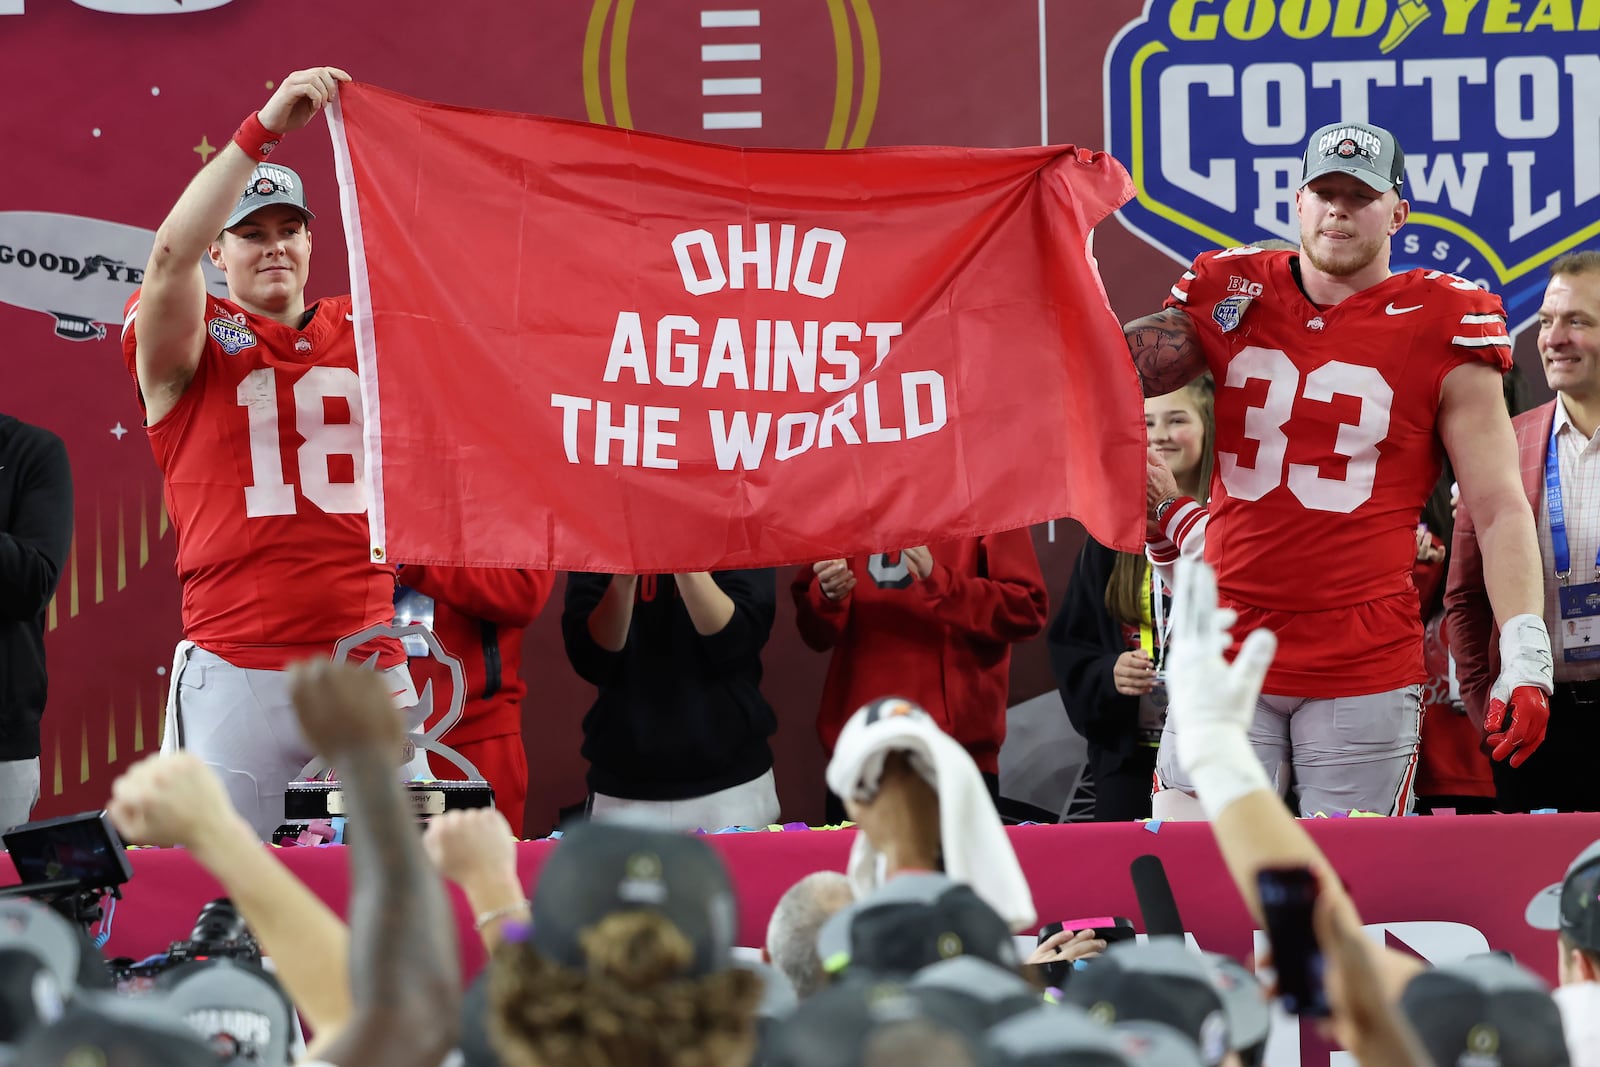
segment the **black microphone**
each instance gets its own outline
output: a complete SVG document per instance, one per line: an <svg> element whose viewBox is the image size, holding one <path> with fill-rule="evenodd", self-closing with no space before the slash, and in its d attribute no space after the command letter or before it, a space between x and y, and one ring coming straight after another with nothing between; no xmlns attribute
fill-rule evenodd
<svg viewBox="0 0 1600 1067"><path fill-rule="evenodd" d="M1131 862L1130 872L1142 919L1150 938L1173 936L1184 937L1184 927L1162 861L1156 855L1142 855Z"/></svg>

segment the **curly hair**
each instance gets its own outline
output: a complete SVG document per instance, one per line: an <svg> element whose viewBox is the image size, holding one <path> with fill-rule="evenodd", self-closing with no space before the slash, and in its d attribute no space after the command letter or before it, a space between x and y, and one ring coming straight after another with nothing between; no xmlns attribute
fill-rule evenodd
<svg viewBox="0 0 1600 1067"><path fill-rule="evenodd" d="M762 994L761 978L740 967L701 977L687 976L695 954L689 940L663 916L646 910L611 914L580 935L587 966L582 970L560 967L526 943L504 942L493 957L489 982L489 1030L491 1042L506 1067L706 1067L745 1067L756 1047L755 1011Z"/></svg>

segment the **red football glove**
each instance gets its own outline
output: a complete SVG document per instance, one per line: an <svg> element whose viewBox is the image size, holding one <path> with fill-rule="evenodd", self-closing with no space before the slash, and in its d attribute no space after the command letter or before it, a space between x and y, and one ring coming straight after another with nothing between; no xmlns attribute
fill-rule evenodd
<svg viewBox="0 0 1600 1067"><path fill-rule="evenodd" d="M1549 695L1553 690L1553 669L1549 638L1543 618L1530 614L1520 614L1509 619L1501 629L1499 645L1502 668L1490 691L1490 699L1485 720L1485 732L1495 760L1508 760L1512 768L1520 767L1545 740L1549 715Z"/></svg>
<svg viewBox="0 0 1600 1067"><path fill-rule="evenodd" d="M1491 699L1485 721L1488 744L1492 746L1492 759L1505 760L1509 755L1509 766L1519 768L1545 740L1549 715L1549 696L1537 686L1517 686L1512 692L1509 705L1502 699ZM1510 725L1505 724L1509 713Z"/></svg>

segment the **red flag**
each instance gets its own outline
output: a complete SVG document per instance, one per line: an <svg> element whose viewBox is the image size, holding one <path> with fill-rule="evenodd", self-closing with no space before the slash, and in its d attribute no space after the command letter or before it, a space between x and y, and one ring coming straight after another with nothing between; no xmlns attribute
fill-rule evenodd
<svg viewBox="0 0 1600 1067"><path fill-rule="evenodd" d="M1074 515L1101 541L1135 551L1143 544L1144 435L1139 384L1086 245L1091 228L1133 194L1127 175L1111 157L1063 146L1020 149L895 148L834 152L735 149L568 121L434 105L363 85L345 85L333 118L363 379L374 557L397 561L628 572L667 572L777 565L922 545Z"/></svg>

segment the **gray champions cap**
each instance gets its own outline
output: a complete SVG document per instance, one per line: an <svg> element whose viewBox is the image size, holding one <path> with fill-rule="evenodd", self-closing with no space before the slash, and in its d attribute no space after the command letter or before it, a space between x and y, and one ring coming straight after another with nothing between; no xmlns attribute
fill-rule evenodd
<svg viewBox="0 0 1600 1067"><path fill-rule="evenodd" d="M1343 173L1355 176L1380 193L1401 187L1404 177L1404 155L1394 135L1384 128L1365 123L1341 122L1324 126L1311 135L1305 153L1301 187L1318 177L1332 173Z"/></svg>
<svg viewBox="0 0 1600 1067"><path fill-rule="evenodd" d="M261 163L255 169L237 204L222 229L230 229L256 211L269 206L283 204L299 210L309 222L315 216L306 205L304 186L298 174L289 168L277 164Z"/></svg>

